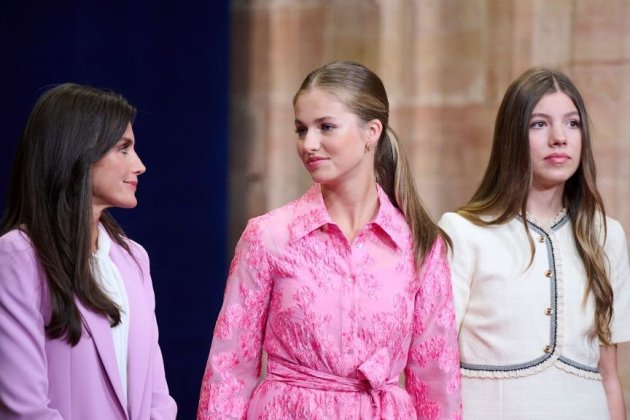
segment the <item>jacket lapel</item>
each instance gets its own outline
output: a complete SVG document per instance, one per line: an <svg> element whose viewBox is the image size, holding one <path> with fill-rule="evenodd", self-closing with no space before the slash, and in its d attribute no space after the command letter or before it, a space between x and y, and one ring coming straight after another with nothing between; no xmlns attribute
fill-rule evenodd
<svg viewBox="0 0 630 420"><path fill-rule="evenodd" d="M127 416L127 405L123 393L120 376L118 371L110 324L106 317L96 314L85 307L80 301L76 300L77 305L82 315L84 327L91 337L94 343L96 350L114 391L125 415Z"/></svg>
<svg viewBox="0 0 630 420"><path fill-rule="evenodd" d="M128 356L128 401L129 411L132 419L138 418L146 392L152 392L145 389L147 380L150 361L150 346L153 342L154 326L152 320L152 309L148 301L144 288L149 276L148 268L138 256L138 262L116 243L112 241L110 256L117 267L124 282L128 298L130 310L129 317Z"/></svg>

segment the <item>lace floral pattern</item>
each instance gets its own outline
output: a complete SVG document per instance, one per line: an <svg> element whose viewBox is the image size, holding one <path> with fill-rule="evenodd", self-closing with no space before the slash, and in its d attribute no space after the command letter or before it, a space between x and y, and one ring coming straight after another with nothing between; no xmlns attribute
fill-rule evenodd
<svg viewBox="0 0 630 420"><path fill-rule="evenodd" d="M379 211L374 220L364 227L350 244L326 212L319 186L315 185L300 199L251 221L240 239L230 270L222 309L216 324L207 366L203 379L198 414L199 419L381 419L461 419L460 379L454 311L449 271L443 243L439 240L426 258L420 274L415 271L412 240L404 218L379 187ZM258 382L263 347L269 358L267 377ZM405 390L397 384L403 369L406 375Z"/></svg>

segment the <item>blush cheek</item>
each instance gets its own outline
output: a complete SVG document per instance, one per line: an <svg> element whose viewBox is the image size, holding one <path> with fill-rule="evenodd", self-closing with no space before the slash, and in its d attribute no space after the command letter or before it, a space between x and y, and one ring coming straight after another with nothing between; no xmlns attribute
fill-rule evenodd
<svg viewBox="0 0 630 420"><path fill-rule="evenodd" d="M296 153L298 158L302 161L304 161L304 151L303 147L302 147L298 145L296 148Z"/></svg>

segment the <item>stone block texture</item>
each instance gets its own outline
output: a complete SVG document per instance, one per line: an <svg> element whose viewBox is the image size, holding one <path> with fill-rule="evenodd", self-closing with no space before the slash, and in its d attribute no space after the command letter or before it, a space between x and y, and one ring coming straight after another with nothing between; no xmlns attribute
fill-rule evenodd
<svg viewBox="0 0 630 420"><path fill-rule="evenodd" d="M367 65L382 77L390 97L392 125L409 156L424 203L436 219L444 212L459 207L471 196L483 173L489 153L494 119L503 93L512 80L530 66L543 65L561 69L572 77L584 96L593 123L593 143L598 169L598 183L610 215L620 220L628 235L630 229L630 90L630 0L232 0L230 194L230 245L232 249L247 220L298 197L310 184L310 179L296 155L292 97L308 71L331 60L353 60ZM630 417L630 344L620 346L618 359Z"/></svg>

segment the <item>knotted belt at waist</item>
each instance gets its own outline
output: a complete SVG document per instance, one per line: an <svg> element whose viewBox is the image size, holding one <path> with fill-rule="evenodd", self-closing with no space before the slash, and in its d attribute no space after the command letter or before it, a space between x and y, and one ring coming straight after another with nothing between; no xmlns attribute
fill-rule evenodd
<svg viewBox="0 0 630 420"><path fill-rule="evenodd" d="M395 399L402 393L407 394L398 384L399 376L390 377L390 366L391 360L387 348L382 348L358 367L359 377L355 378L338 376L333 374L319 371L269 355L267 375L265 380L281 382L290 385L305 388L327 391L350 392L365 392L371 397L371 407L362 407L361 412L372 412L372 418L380 420L384 418L383 407L383 400L388 394Z"/></svg>

